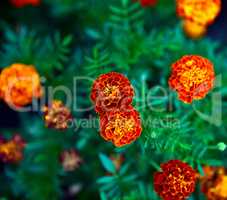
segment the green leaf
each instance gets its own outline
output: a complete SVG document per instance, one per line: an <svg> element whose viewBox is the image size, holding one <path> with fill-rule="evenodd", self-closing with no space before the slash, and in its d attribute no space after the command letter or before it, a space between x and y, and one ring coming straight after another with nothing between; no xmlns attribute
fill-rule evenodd
<svg viewBox="0 0 227 200"><path fill-rule="evenodd" d="M101 200L107 200L107 198L104 192L101 192L100 195Z"/></svg>
<svg viewBox="0 0 227 200"><path fill-rule="evenodd" d="M112 182L116 180L116 177L112 176L104 176L106 177L102 177L97 180L97 183L102 184L108 183Z"/></svg>
<svg viewBox="0 0 227 200"><path fill-rule="evenodd" d="M72 38L73 39L71 35L66 36L63 40L63 43L61 43L65 46L67 46L72 42Z"/></svg>
<svg viewBox="0 0 227 200"><path fill-rule="evenodd" d="M116 169L112 161L110 160L112 159L110 159L105 155L101 153L100 155L99 153L99 157L103 166L108 172L112 173L116 173Z"/></svg>

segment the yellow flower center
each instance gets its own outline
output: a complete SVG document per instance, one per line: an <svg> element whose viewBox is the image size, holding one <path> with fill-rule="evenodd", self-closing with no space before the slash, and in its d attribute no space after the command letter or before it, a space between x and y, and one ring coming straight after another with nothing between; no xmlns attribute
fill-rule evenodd
<svg viewBox="0 0 227 200"><path fill-rule="evenodd" d="M119 92L119 90L118 86L110 86L108 83L106 88L105 86L104 93L106 96L118 96Z"/></svg>
<svg viewBox="0 0 227 200"><path fill-rule="evenodd" d="M123 118L122 116L118 115L117 115L116 119L114 121L110 121L108 125L107 130L112 130L114 134L114 135L118 136L122 136L129 132L130 132L134 129L135 125L135 122L133 118L132 117L130 118Z"/></svg>
<svg viewBox="0 0 227 200"><path fill-rule="evenodd" d="M184 86L186 90L186 91L190 91L192 87L196 86L203 83L206 79L207 75L207 70L204 69L202 70L195 64L193 60L191 60L187 62L186 61L185 66L186 68L190 67L190 69L186 70L183 71L180 77L180 81Z"/></svg>

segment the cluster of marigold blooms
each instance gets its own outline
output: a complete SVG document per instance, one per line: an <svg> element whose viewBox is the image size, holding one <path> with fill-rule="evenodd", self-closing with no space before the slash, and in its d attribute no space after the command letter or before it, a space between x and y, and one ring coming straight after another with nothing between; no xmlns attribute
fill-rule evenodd
<svg viewBox="0 0 227 200"><path fill-rule="evenodd" d="M182 200L186 199L194 192L197 180L201 186L201 190L207 198L207 200L227 200L227 171L222 167L217 167L203 166L204 175L200 175L199 173L186 163L179 160L171 160L167 162L162 164L161 165L161 172L156 172L154 175L154 188L156 192L162 199L167 200Z"/></svg>
<svg viewBox="0 0 227 200"><path fill-rule="evenodd" d="M131 104L134 96L134 91L128 79L123 74L113 72L102 75L95 80L93 86L91 93L91 98L94 103L96 112L98 112L100 117L100 133L103 138L108 141L112 141L115 146L120 147L124 145L129 144L135 140L140 136L142 129L139 114L133 107ZM191 103L195 100L203 99L214 86L215 75L213 65L208 59L195 55L187 55L184 56L172 65L172 72L169 81L169 86L178 92L179 99L186 103ZM42 97L43 92L40 81L40 76L33 66L21 64L17 63L3 69L0 75L0 98L11 106L18 107L22 107L32 102L34 98L38 98ZM48 128L53 128L59 130L65 130L68 126L68 121L72 119L72 116L70 110L64 106L62 102L58 100L53 100L50 105L43 107L44 119L45 123Z"/></svg>
<svg viewBox="0 0 227 200"><path fill-rule="evenodd" d="M40 80L40 77L34 66L16 63L8 67L3 69L0 75L0 98L6 102L7 104L15 109L18 109L27 105L31 103L35 99L41 98L43 94L43 91ZM68 121L73 118L70 111L60 100L53 100L49 106L44 106L43 109L44 120L45 124L48 128L52 128L58 130L65 130L68 126ZM11 140L7 141L0 139L0 157L3 162L11 162L15 163L20 161L24 157L22 152L25 146L25 142L23 140L20 135L16 134ZM81 159L77 152L73 149L65 150L61 155L61 160L63 167L66 171L70 171L77 168L81 162Z"/></svg>
<svg viewBox="0 0 227 200"><path fill-rule="evenodd" d="M138 112L134 108L131 104L133 99L134 93L133 87L128 79L123 75L119 73L115 72L109 72L111 73L104 74L98 77L94 82L91 93L91 99L94 103L96 112L100 115L100 134L105 140L113 142L114 146L120 147L129 144L135 140L140 136L142 130L141 125L140 117Z"/></svg>
<svg viewBox="0 0 227 200"><path fill-rule="evenodd" d="M221 0L176 0L177 9L177 13L179 17L183 18L183 27L185 32L189 37L194 38L199 38L203 36L207 31L207 27L212 24L220 12L221 8Z"/></svg>
<svg viewBox="0 0 227 200"><path fill-rule="evenodd" d="M20 108L25 106L29 104L34 100L42 97L43 91L40 80L40 77L34 66L16 63L3 69L0 75L0 98L6 102L10 106L14 108ZM44 119L45 123L48 128L53 128L59 130L65 130L67 127L67 123L72 117L70 110L66 107L64 105L60 100L53 100L50 105L43 107Z"/></svg>

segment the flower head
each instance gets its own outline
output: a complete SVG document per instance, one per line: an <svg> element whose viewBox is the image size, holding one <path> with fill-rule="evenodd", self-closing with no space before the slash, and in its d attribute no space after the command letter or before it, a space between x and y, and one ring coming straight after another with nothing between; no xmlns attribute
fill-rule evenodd
<svg viewBox="0 0 227 200"><path fill-rule="evenodd" d="M69 149L71 150L66 150L61 153L60 159L63 167L65 171L73 171L79 167L82 161L82 160L79 155L74 149Z"/></svg>
<svg viewBox="0 0 227 200"><path fill-rule="evenodd" d="M42 95L42 90L40 81L40 77L39 75L33 66L21 64L14 64L4 69L3 69L0 75L0 96L4 101L10 105L18 107L21 107L26 105L32 102L33 98L40 98Z"/></svg>
<svg viewBox="0 0 227 200"><path fill-rule="evenodd" d="M213 64L207 59L200 56L192 55L186 55L188 56L183 56L182 58L172 65L172 73L169 79L169 85L170 87L178 92L179 99L186 103L192 103L193 100L196 100L204 98L207 94L213 87L215 78L215 72L214 74Z"/></svg>
<svg viewBox="0 0 227 200"><path fill-rule="evenodd" d="M196 172L187 164L181 161L177 160L170 160L170 161L161 165L162 172L159 172L155 173L154 178L154 188L157 193L161 197L165 200L183 200L187 198L194 190L195 189L196 177Z"/></svg>
<svg viewBox="0 0 227 200"><path fill-rule="evenodd" d="M25 142L24 141L21 137L20 135L16 134L12 139L8 141L4 140L1 140L0 145L0 160L4 162L9 162L16 163L22 160L23 158L23 150L25 146Z"/></svg>
<svg viewBox="0 0 227 200"><path fill-rule="evenodd" d="M11 0L11 2L15 7L19 8L23 7L27 5L37 6L40 5L41 1L40 3L41 0Z"/></svg>
<svg viewBox="0 0 227 200"><path fill-rule="evenodd" d="M227 170L222 167L215 167L205 166L204 168L203 166L204 175L200 177L201 185L201 189L203 193L207 196L207 200L226 200L227 198Z"/></svg>
<svg viewBox="0 0 227 200"><path fill-rule="evenodd" d="M193 39L197 39L202 37L206 34L207 30L207 27L203 25L201 25L193 21L189 20L184 20L183 23L183 27L184 31L188 37L192 38Z"/></svg>
<svg viewBox="0 0 227 200"><path fill-rule="evenodd" d="M115 72L109 72L111 73L104 74L97 78L94 83L93 86L91 94L91 99L95 104L95 110L100 113L108 111L115 110L123 106L125 106L129 105L132 101L134 93L134 91L129 81L126 77L119 73Z"/></svg>
<svg viewBox="0 0 227 200"><path fill-rule="evenodd" d="M135 140L140 136L142 130L141 125L140 116L139 118L139 113L130 105L122 111L112 111L101 115L100 121L101 135L105 140L113 142L114 146L120 147L129 144Z"/></svg>
<svg viewBox="0 0 227 200"><path fill-rule="evenodd" d="M48 128L53 128L59 130L64 130L68 128L68 124L72 117L70 110L66 107L64 105L61 101L57 100L54 100L51 104L50 106L44 106L42 110L43 110L45 123Z"/></svg>
<svg viewBox="0 0 227 200"><path fill-rule="evenodd" d="M190 20L202 25L208 25L212 23L218 15L221 9L221 0L177 0L177 12L179 16L185 19Z"/></svg>

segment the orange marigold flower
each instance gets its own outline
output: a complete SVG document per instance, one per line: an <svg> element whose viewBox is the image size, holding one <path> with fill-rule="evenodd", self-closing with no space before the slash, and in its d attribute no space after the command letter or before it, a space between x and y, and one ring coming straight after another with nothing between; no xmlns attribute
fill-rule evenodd
<svg viewBox="0 0 227 200"><path fill-rule="evenodd" d="M185 32L187 36L193 39L197 39L202 37L206 34L207 30L207 27L203 25L201 25L193 21L189 20L184 20L183 25L184 32Z"/></svg>
<svg viewBox="0 0 227 200"><path fill-rule="evenodd" d="M109 72L111 73L104 74L97 78L94 83L93 86L91 94L91 99L95 104L95 108L96 112L103 112L114 110L123 106L125 106L129 105L132 101L134 93L134 91L131 85L129 80L123 75L119 73L115 72Z"/></svg>
<svg viewBox="0 0 227 200"><path fill-rule="evenodd" d="M79 155L74 149L69 149L71 150L66 150L61 153L60 159L63 167L65 171L73 171L78 168L79 168L79 167L82 162L82 160Z"/></svg>
<svg viewBox="0 0 227 200"><path fill-rule="evenodd" d="M48 128L53 128L59 130L64 130L68 128L68 122L72 120L72 116L70 110L66 107L64 105L60 100L54 100L51 104L50 106L44 106L42 110L43 110L44 115L44 119L45 123Z"/></svg>
<svg viewBox="0 0 227 200"><path fill-rule="evenodd" d="M177 0L177 12L179 16L185 19L191 20L199 24L204 25L208 25L212 23L218 15L221 9L221 0Z"/></svg>
<svg viewBox="0 0 227 200"><path fill-rule="evenodd" d="M215 78L215 72L214 74L213 64L207 59L200 56L192 55L186 55L188 56L183 56L182 58L172 65L172 73L169 79L169 85L170 87L178 92L179 99L186 103L192 103L193 100L196 100L204 98L207 94L213 87Z"/></svg>
<svg viewBox="0 0 227 200"><path fill-rule="evenodd" d="M0 97L4 99L5 102L12 106L21 107L26 105L32 102L33 98L40 98L42 95L42 90L40 81L40 77L36 70L33 66L29 65L19 64L14 64L4 69L3 69L0 75Z"/></svg>
<svg viewBox="0 0 227 200"><path fill-rule="evenodd" d="M115 146L120 147L131 143L137 139L140 135L142 130L141 125L140 116L139 118L139 114L131 105L127 107L126 107L124 111L112 111L101 115L100 121L101 135L104 139L108 141L112 141Z"/></svg>
<svg viewBox="0 0 227 200"><path fill-rule="evenodd" d="M177 160L171 160L166 163L162 164L161 165L162 172L156 172L154 176L154 188L157 193L161 197L165 200L183 200L187 198L193 192L194 192L196 180L196 173L191 166L181 161Z"/></svg>
<svg viewBox="0 0 227 200"><path fill-rule="evenodd" d="M227 170L223 167L214 167L206 166L204 167L203 168L204 174L205 175L200 177L201 185L201 189L203 193L207 196L207 200L226 200L227 198Z"/></svg>
<svg viewBox="0 0 227 200"><path fill-rule="evenodd" d="M11 0L11 2L15 7L19 8L23 7L27 5L37 6L40 5L41 1L39 0Z"/></svg>
<svg viewBox="0 0 227 200"><path fill-rule="evenodd" d="M8 141L2 140L1 139L0 146L0 160L2 160L4 162L9 162L16 163L22 160L23 158L23 150L25 146L25 142L24 141L21 137L20 135L16 134L12 139Z"/></svg>

